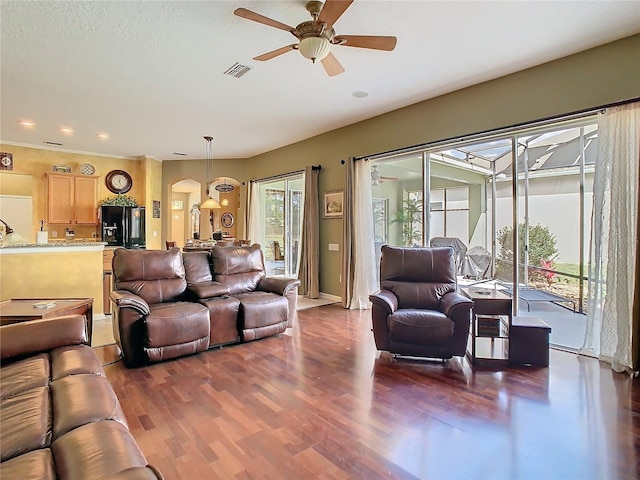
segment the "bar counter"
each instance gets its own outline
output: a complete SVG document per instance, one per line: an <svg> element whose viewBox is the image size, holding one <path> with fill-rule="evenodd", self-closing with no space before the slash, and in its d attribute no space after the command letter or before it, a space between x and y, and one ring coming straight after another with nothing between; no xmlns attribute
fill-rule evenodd
<svg viewBox="0 0 640 480"><path fill-rule="evenodd" d="M33 243L0 245L0 301L16 298L94 298L94 317L103 318L103 254L105 242L79 241L61 241L38 244Z"/></svg>

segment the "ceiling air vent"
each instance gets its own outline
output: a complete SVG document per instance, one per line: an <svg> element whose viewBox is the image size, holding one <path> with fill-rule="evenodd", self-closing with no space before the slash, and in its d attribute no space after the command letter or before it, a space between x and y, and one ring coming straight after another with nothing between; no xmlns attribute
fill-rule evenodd
<svg viewBox="0 0 640 480"><path fill-rule="evenodd" d="M49 141L45 141L44 143L48 145L57 146L63 146L63 144L61 143Z"/></svg>
<svg viewBox="0 0 640 480"><path fill-rule="evenodd" d="M223 74L228 75L236 78L240 78L250 70L251 70L251 67L245 66L240 64L236 62L236 63L227 69Z"/></svg>

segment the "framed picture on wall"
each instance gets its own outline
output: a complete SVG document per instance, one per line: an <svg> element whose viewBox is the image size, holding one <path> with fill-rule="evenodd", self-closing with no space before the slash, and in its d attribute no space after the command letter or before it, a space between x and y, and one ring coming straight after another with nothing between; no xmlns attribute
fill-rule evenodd
<svg viewBox="0 0 640 480"><path fill-rule="evenodd" d="M324 196L324 218L342 218L343 214L343 191L342 190L338 191L325 192Z"/></svg>
<svg viewBox="0 0 640 480"><path fill-rule="evenodd" d="M160 201L153 200L152 202L153 206L153 218L160 218Z"/></svg>

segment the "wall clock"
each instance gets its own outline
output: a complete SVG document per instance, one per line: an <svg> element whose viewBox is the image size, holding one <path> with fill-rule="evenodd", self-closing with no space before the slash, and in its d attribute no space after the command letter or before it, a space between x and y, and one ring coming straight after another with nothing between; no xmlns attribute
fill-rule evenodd
<svg viewBox="0 0 640 480"><path fill-rule="evenodd" d="M129 191L132 187L132 179L130 175L126 172L122 170L113 170L107 174L105 181L107 188L112 192L118 194L123 194Z"/></svg>
<svg viewBox="0 0 640 480"><path fill-rule="evenodd" d="M222 214L221 219L221 225L225 228L230 228L233 226L234 222L234 217L232 213L226 212Z"/></svg>
<svg viewBox="0 0 640 480"><path fill-rule="evenodd" d="M0 152L0 170L13 170L13 155L12 153Z"/></svg>

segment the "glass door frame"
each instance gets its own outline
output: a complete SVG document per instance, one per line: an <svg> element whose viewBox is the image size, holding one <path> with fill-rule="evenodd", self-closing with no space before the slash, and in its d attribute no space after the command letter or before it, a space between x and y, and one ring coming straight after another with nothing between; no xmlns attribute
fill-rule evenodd
<svg viewBox="0 0 640 480"><path fill-rule="evenodd" d="M297 277L299 266L299 247L301 239L302 221L304 194L304 172L294 172L289 174L285 174L254 181L259 185L259 203L261 212L265 213L265 191L270 190L282 192L282 245L278 245L281 249L283 264L282 270L278 267L271 270L270 257L265 259L265 267L269 276ZM300 209L298 226L292 226L290 222L295 217L294 213L295 203L292 197L299 193L298 209ZM261 239L264 246L265 258L268 244L266 232L267 223L261 220ZM294 182L301 183L301 188L295 188L290 185ZM272 250L273 262L281 260L275 258L276 252ZM298 248L292 248L297 240ZM299 232L296 239L294 229ZM273 243L271 248L275 247Z"/></svg>

